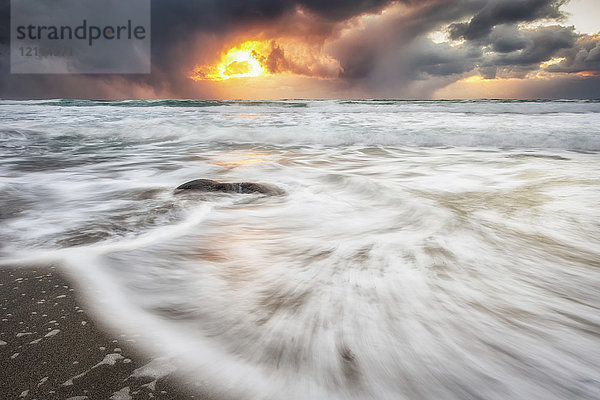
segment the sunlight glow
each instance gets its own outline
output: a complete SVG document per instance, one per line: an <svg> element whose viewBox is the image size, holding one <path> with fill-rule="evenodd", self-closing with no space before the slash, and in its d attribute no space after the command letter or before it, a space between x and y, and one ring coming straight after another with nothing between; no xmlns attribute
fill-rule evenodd
<svg viewBox="0 0 600 400"><path fill-rule="evenodd" d="M220 166L227 167L237 167L245 165L252 164L268 162L273 160L265 153L251 152L245 152L241 154L234 154L221 160L214 161L213 164Z"/></svg>
<svg viewBox="0 0 600 400"><path fill-rule="evenodd" d="M555 57L557 58L553 58L540 64L540 68L546 68L552 65L555 65L560 63L565 60L565 57Z"/></svg>
<svg viewBox="0 0 600 400"><path fill-rule="evenodd" d="M219 81L234 78L240 78L257 77L268 73L263 66L260 61L266 58L262 55L268 48L269 44L257 41L246 41L230 49L222 56L220 61L213 65L195 66L193 74L190 78L196 81L205 80Z"/></svg>
<svg viewBox="0 0 600 400"><path fill-rule="evenodd" d="M481 82L485 80L482 76L478 75L474 75L469 77L468 77L461 80L461 82L472 83Z"/></svg>

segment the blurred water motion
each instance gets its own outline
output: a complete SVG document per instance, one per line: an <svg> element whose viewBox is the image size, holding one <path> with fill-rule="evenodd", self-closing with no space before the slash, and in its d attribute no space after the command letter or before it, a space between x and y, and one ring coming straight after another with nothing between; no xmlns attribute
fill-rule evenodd
<svg viewBox="0 0 600 400"><path fill-rule="evenodd" d="M262 105L227 103L180 112L177 107L96 107L92 104L57 108L62 104L2 102L0 146L0 251L4 259L57 260L96 292L89 292L98 314L117 329L144 335L143 347L178 361L187 373L225 396L254 399L595 399L600 394L600 158L599 103L453 103L378 103L307 102L307 107L287 107L285 102ZM185 193L175 196L172 188L195 177L268 183L286 190L284 196Z"/></svg>

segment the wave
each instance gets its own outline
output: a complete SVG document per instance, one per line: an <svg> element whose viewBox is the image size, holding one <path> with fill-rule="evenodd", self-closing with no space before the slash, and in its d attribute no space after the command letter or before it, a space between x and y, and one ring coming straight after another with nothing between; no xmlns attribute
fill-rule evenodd
<svg viewBox="0 0 600 400"><path fill-rule="evenodd" d="M256 107L261 106L300 107L306 107L308 103L296 101L258 101L234 100L230 101L210 100L179 100L175 99L143 100L109 100L65 99L51 99L47 100L34 100L22 101L0 100L0 105L16 105L23 104L43 106L74 107L175 107L179 107L183 108L188 107L198 108L205 107L214 107L235 105Z"/></svg>
<svg viewBox="0 0 600 400"><path fill-rule="evenodd" d="M481 112L482 110L473 106L492 106L485 111L495 113L494 108L501 113L572 112L600 112L600 100L589 99L573 100L569 99L557 100L540 99L536 100L506 99L450 100L405 100L381 99L329 100L286 99L278 100L204 100L182 99L130 100L59 99L49 99L45 100L0 100L0 105L27 105L65 107L164 107L187 108L221 107L240 106L248 107L319 108L327 108L333 105L342 106L355 106L359 105L375 107L390 106L407 109L415 106L424 109L434 109L438 107L440 111L454 110L456 112L462 112L465 106L469 108L474 112ZM528 109L528 107L536 106L539 108Z"/></svg>
<svg viewBox="0 0 600 400"><path fill-rule="evenodd" d="M152 160L131 170L118 165L89 172L82 180L80 168L44 179L47 191L38 193L39 215L29 205L25 214L6 224L15 247L2 262L25 264L58 264L75 278L87 297L90 309L109 326L135 337L142 349L182 365L181 374L203 382L221 398L256 399L460 399L478 394L490 399L531 398L560 399L577 390L578 398L593 399L598 387L594 374L600 363L597 347L599 262L597 177L589 172L598 167L598 158L577 154L567 160L546 154L475 152L429 149L410 152L341 146L336 149L282 149L280 153L262 154L262 161L218 170L231 180L238 174L270 182L285 182L287 195L274 197L214 195L204 198L174 196L171 190L140 194L131 183L138 181L155 188L163 181L181 182L181 176L154 167ZM122 237L118 233L102 241L64 247L23 245L45 228L87 226L89 217L131 223L137 229ZM169 217L155 223L138 218L164 212L154 206L171 203ZM231 153L212 147L204 155L221 161ZM177 174L195 174L199 167L189 160ZM131 179L109 179L115 171L123 172ZM53 238L66 235L54 228Z"/></svg>

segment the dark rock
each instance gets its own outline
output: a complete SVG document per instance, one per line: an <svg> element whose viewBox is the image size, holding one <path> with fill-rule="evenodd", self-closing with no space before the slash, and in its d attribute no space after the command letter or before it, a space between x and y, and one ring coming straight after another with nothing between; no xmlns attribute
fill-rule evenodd
<svg viewBox="0 0 600 400"><path fill-rule="evenodd" d="M249 182L231 183L226 183L208 179L197 179L185 183L177 187L175 191L190 190L208 192L237 193L245 194L258 193L272 195L281 194L281 191L277 188L268 185Z"/></svg>

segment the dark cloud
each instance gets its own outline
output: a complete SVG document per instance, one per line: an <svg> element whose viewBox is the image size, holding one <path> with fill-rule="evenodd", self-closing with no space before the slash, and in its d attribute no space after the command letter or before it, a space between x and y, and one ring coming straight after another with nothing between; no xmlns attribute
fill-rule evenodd
<svg viewBox="0 0 600 400"><path fill-rule="evenodd" d="M525 46L517 51L513 51L509 53L505 53L490 57L486 61L486 65L507 66L514 66L515 68L526 67L529 69L537 69L540 63L547 61L554 57L560 50L573 47L577 39L577 35L572 27L551 26L549 27L542 27L532 30L522 31L521 33Z"/></svg>
<svg viewBox="0 0 600 400"><path fill-rule="evenodd" d="M600 35L582 35L577 40L574 46L563 49L555 54L559 58L564 58L561 62L548 66L546 71L558 73L580 73L587 72L594 75L600 75Z"/></svg>
<svg viewBox="0 0 600 400"><path fill-rule="evenodd" d="M556 25L531 28L520 27L518 23L558 18L562 16L559 8L565 1L493 1L432 2L412 13L403 13L387 22L395 27L380 26L368 27L339 44L336 54L344 69L343 77L358 82L363 88L384 91L393 86L397 88L397 93L406 93L418 81L432 80L442 85L472 74L479 74L488 79L499 77L510 78L525 78L529 73L540 69L540 64L557 57L565 57L564 61L546 68L550 72L600 71L597 60L600 54L596 39L582 40L573 28ZM461 39L463 43L435 43L426 37L426 33L442 28L448 26L449 37L456 39ZM464 30L460 35L456 35L458 23L452 22L461 19L471 21L463 24ZM430 85L429 89L436 90L435 85Z"/></svg>
<svg viewBox="0 0 600 400"><path fill-rule="evenodd" d="M509 53L526 48L530 42L524 33L514 25L501 25L494 28L489 35L489 43L493 51L499 53Z"/></svg>
<svg viewBox="0 0 600 400"><path fill-rule="evenodd" d="M297 4L305 8L309 11L333 20L343 20L353 16L367 12L376 11L393 2L390 0L354 0L350 1L342 0L330 0L326 1L320 0L300 0ZM410 4L412 0L403 0L401 2Z"/></svg>
<svg viewBox="0 0 600 400"><path fill-rule="evenodd" d="M401 9L398 13L390 12L389 16L382 21L367 23L336 41L329 47L333 56L340 60L343 68L342 78L350 80L359 80L372 77L374 71L381 69L382 64L397 65L393 73L394 79L400 79L405 74L413 74L407 65L412 57L420 57L417 51L406 49L416 41L426 45L427 41L419 40L425 35L433 30L451 22L472 15L472 10L477 10L485 5L486 0L467 0L450 2L442 0L432 0L420 2L409 11ZM424 46L423 51L429 50Z"/></svg>
<svg viewBox="0 0 600 400"><path fill-rule="evenodd" d="M201 1L185 0L152 0L152 31L160 33L152 35L153 57L155 66L163 70L171 70L173 60L180 60L189 58L192 49L205 47L206 36L223 35L242 31L258 33L263 28L288 35L314 35L320 32L324 35L330 34L335 23L365 12L375 12L393 2L392 0L332 0L328 1L314 0L205 0ZM291 18L299 8L310 15L304 18ZM402 0L407 4L410 0ZM201 43L197 43L199 35ZM279 22L285 20L285 25Z"/></svg>
<svg viewBox="0 0 600 400"><path fill-rule="evenodd" d="M392 0L333 0L329 1L311 0L205 0L201 1L185 0L152 0L152 28L162 34L157 37L160 47L164 41L168 46L175 41L184 39L194 33L200 32L221 33L244 26L249 26L253 24L272 23L286 14L292 12L298 8L302 8L318 17L333 21L340 21L365 12L377 11L392 2Z"/></svg>
<svg viewBox="0 0 600 400"><path fill-rule="evenodd" d="M334 0L330 1L306 0L152 0L152 74L148 76L142 75L132 75L123 77L105 76L22 76L9 74L8 45L10 34L10 0L0 0L0 97L69 97L87 95L94 97L110 96L116 90L107 90L109 81L128 82L136 89L145 87L148 93L165 96L193 97L198 95L196 87L190 85L188 76L195 63L207 61L222 49L218 38L242 31L252 31L257 35L264 26L270 29L278 28L279 21L287 18L299 8L310 15L302 21L297 18L289 24L280 28L285 33L295 30L297 34L305 34L319 23L326 35L335 23L364 12L374 12L389 4L392 0ZM317 76L330 74L326 67L316 64L309 67L294 64L291 60L281 61L275 67L291 72ZM276 63L277 51L270 62ZM306 20L310 20L311 27L306 27Z"/></svg>
<svg viewBox="0 0 600 400"><path fill-rule="evenodd" d="M270 50L261 55L261 63L272 73L286 73L321 78L337 78L340 87L353 89L347 93L363 93L368 97L386 96L391 97L427 97L436 89L477 72L486 78L505 77L524 77L531 72L540 70L540 64L555 58L563 60L542 68L549 73L600 75L600 40L598 36L580 35L571 27L557 25L527 29L518 24L540 21L559 20L563 17L560 8L568 0L330 0L152 0L152 73L148 75L90 75L74 76L10 75L8 55L9 23L9 0L0 0L0 97L22 98L37 97L85 97L89 98L140 97L213 97L209 84L190 82L189 77L195 66L214 62L225 48L241 38L270 40ZM299 56L280 38L290 38L307 46L306 53ZM451 42L435 44L427 34L446 29ZM363 13L373 13L375 17L359 19ZM236 64L230 68L244 68Z"/></svg>
<svg viewBox="0 0 600 400"><path fill-rule="evenodd" d="M281 73L292 73L298 75L326 78L331 77L335 77L340 74L335 67L329 67L325 64L314 58L304 59L300 62L295 61L293 57L287 55L283 47L276 43L276 41L271 41L270 50L265 56L259 55L256 57L266 68L269 72L274 74Z"/></svg>
<svg viewBox="0 0 600 400"><path fill-rule="evenodd" d="M468 23L455 23L450 26L450 32L453 39L463 38L467 40L475 40L487 36L495 26L503 24L514 24L522 22L530 22L542 19L556 19L564 17L559 8L568 1L566 0L491 0L480 10L474 15Z"/></svg>
<svg viewBox="0 0 600 400"><path fill-rule="evenodd" d="M432 76L445 76L465 73L474 69L480 61L483 55L480 48L468 45L453 47L446 43L435 44L429 40L424 39L415 43L410 50L411 57L408 67L413 73L414 79L427 79Z"/></svg>
<svg viewBox="0 0 600 400"><path fill-rule="evenodd" d="M461 75L468 72L477 72L488 79L497 77L498 73L504 78L513 77L524 78L529 72L538 70L541 63L545 62L564 55L566 59L562 66L566 69L560 72L576 72L580 70L590 70L591 65L587 55L589 51L596 52L594 45L589 40L585 45L581 44L581 48L589 48L585 58L586 62L578 65L574 62L568 64L571 70L566 71L568 60L576 60L576 44L578 36L572 27L552 26L521 30L514 27L503 26L496 29L501 32L492 32L483 45L467 42L453 46L446 43L435 44L422 38L410 47L410 70L414 72L414 78L425 79L429 76ZM557 73L559 68L554 68Z"/></svg>

